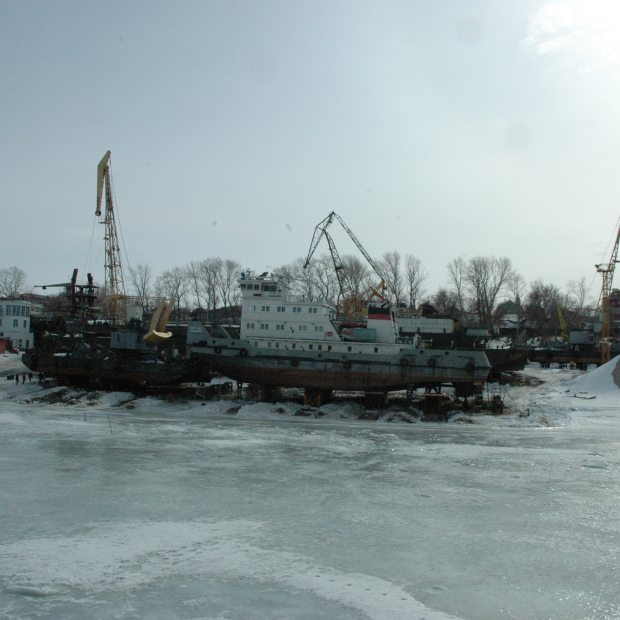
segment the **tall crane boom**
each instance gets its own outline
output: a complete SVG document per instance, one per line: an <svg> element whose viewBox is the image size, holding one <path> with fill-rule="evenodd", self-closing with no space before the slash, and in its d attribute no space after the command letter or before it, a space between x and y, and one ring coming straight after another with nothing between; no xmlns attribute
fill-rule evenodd
<svg viewBox="0 0 620 620"><path fill-rule="evenodd" d="M615 266L618 262L617 258L620 239L620 227L619 225L616 235L615 241L609 262L595 265L598 273L601 273L603 279L601 293L598 306L601 312L602 322L602 326L600 343L602 359L603 363L609 361L611 354L611 323L609 299L611 293Z"/></svg>
<svg viewBox="0 0 620 620"><path fill-rule="evenodd" d="M101 223L105 226L104 238L105 242L105 285L107 294L114 297L125 296L125 284L117 232L112 194L109 161L112 153L108 150L98 164L97 173L97 199L95 215L102 218L102 200L105 190L105 209Z"/></svg>
<svg viewBox="0 0 620 620"><path fill-rule="evenodd" d="M385 284L388 280L382 269L368 253L359 240L343 220L336 212L333 211L317 225L315 229L306 260L303 266L304 270L308 266L312 258L321 239L325 237L328 243L334 266L339 283L341 294L344 294L344 289L341 272L343 266L332 238L326 230L332 223L336 219L347 233L358 249L381 281L381 285L377 288L382 292L385 288ZM383 293L372 290L377 296L382 297Z"/></svg>

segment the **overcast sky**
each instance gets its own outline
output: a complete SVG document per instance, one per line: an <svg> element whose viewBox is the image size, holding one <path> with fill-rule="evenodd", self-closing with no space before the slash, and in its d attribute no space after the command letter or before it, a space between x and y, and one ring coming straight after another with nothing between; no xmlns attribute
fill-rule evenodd
<svg viewBox="0 0 620 620"><path fill-rule="evenodd" d="M586 277L596 298L601 285L593 264L608 259L620 207L620 4L612 0L562 0L551 3L533 0L273 1L56 1L0 0L0 199L2 219L1 268L17 265L26 271L30 285L66 281L75 266L103 281L103 226L95 224L96 166L110 148L116 204L129 264L150 263L155 273L212 256L231 258L260 272L306 256L315 225L335 209L374 257L393 250L419 257L429 273L427 290L447 284L447 262L459 256L509 256L528 282L540 278L564 288L568 280ZM341 255L356 250L335 224L332 232Z"/></svg>

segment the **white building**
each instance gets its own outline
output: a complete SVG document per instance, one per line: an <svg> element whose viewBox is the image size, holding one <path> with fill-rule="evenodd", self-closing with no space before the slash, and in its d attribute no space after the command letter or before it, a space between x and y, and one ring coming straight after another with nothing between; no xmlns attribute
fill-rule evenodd
<svg viewBox="0 0 620 620"><path fill-rule="evenodd" d="M32 303L28 301L16 300L0 300L0 338L10 338L14 349L29 349L33 344L33 335L30 330L30 319Z"/></svg>

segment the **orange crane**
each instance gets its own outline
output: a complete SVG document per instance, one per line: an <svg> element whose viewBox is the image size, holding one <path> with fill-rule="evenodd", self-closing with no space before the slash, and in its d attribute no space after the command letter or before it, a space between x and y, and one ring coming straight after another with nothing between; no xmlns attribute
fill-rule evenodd
<svg viewBox="0 0 620 620"><path fill-rule="evenodd" d="M617 258L620 239L620 227L619 225L616 235L615 241L609 262L595 265L597 272L602 275L602 287L598 307L601 313L602 325L600 341L601 357L601 361L603 364L610 360L611 354L612 333L609 300L612 289L613 277L616 263L619 262Z"/></svg>

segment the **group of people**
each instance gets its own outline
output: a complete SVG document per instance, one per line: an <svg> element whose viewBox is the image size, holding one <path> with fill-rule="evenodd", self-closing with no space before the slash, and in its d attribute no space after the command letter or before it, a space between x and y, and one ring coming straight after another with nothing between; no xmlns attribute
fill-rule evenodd
<svg viewBox="0 0 620 620"><path fill-rule="evenodd" d="M28 372L30 373L22 373L21 375L22 379L22 383L25 383L27 375L29 379L29 382L31 382L33 377L33 372ZM19 373L15 373L15 380L16 384L19 384L19 377L20 377Z"/></svg>

